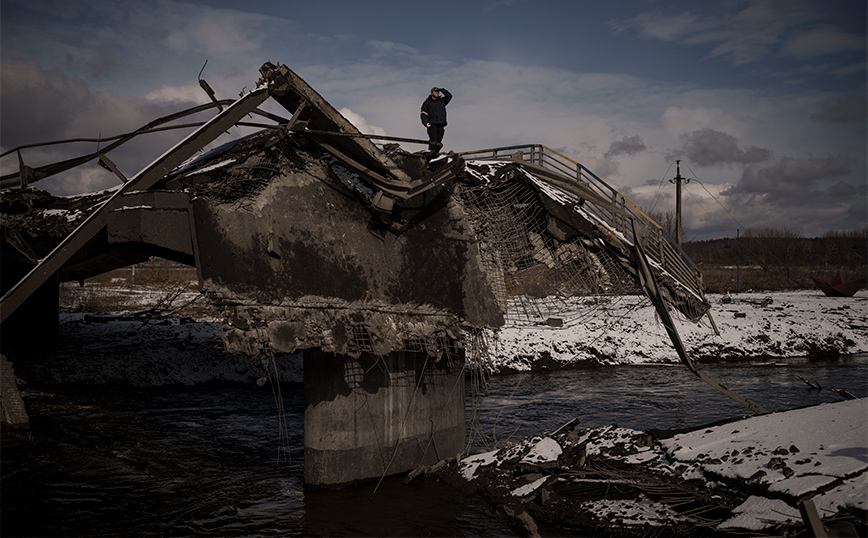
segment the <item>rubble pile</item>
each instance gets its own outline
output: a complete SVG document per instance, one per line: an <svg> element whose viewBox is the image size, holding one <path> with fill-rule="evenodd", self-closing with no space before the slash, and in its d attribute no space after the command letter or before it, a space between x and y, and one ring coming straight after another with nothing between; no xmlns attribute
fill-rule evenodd
<svg viewBox="0 0 868 538"><path fill-rule="evenodd" d="M4 239L12 248L3 253L32 262L43 257L53 250L59 242L76 228L112 194L111 190L91 193L75 197L56 197L44 191L33 188L4 191L0 207L0 224L5 229Z"/></svg>

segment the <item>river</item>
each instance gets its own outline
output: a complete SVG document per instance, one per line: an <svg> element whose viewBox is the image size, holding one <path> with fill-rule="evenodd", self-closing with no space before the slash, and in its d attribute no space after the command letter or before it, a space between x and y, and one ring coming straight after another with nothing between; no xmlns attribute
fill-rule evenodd
<svg viewBox="0 0 868 538"><path fill-rule="evenodd" d="M448 486L434 482L405 486L400 477L385 480L374 493L374 484L341 491L308 491L302 485L302 392L299 384L284 384L281 388L289 447L280 447L276 404L269 386L212 386L145 388L81 386L22 391L31 419L33 440L4 429L0 485L0 535L7 536L497 536L512 534L504 518L480 498L463 496ZM612 424L639 429L683 428L750 413L678 366L629 366L501 376L488 379L486 396L477 398L468 382L467 415L475 451L502 441L555 429L575 417L583 428ZM842 399L830 388L842 388L859 397L868 396L868 354L819 363L796 360L732 365L700 365L704 372L735 391L773 411ZM812 390L797 374L821 385L823 390Z"/></svg>

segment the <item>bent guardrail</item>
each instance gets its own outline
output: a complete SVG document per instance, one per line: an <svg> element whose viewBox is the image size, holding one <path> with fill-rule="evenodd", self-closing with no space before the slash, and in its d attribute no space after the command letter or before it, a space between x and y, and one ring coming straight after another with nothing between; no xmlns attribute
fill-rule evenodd
<svg viewBox="0 0 868 538"><path fill-rule="evenodd" d="M704 297L701 271L661 226L615 189L582 164L546 146L539 144L527 144L463 152L459 153L465 160L491 160L500 161L513 160L520 154L521 160L546 168L577 182L609 200L620 211L612 211L590 201L583 206L589 213L619 233L618 240L632 241L633 234L631 221L635 220L644 224L651 231L646 237L644 247L646 255L674 278L700 298Z"/></svg>

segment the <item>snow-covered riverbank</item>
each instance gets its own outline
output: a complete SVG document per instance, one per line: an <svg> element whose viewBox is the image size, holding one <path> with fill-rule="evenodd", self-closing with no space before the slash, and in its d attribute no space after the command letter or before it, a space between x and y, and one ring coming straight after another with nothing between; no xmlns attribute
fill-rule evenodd
<svg viewBox="0 0 868 538"><path fill-rule="evenodd" d="M677 328L689 355L695 361L733 361L758 358L829 357L868 352L868 291L861 291L851 298L830 298L815 290L774 293L745 293L729 296L708 296L712 304L711 316L720 333L716 335L707 316L696 325L686 320L676 320ZM676 363L678 359L668 336L649 301L643 297L627 296L580 299L562 315L563 328L537 322L515 322L490 334L493 343L491 368L497 372L529 371L539 369L602 365Z"/></svg>

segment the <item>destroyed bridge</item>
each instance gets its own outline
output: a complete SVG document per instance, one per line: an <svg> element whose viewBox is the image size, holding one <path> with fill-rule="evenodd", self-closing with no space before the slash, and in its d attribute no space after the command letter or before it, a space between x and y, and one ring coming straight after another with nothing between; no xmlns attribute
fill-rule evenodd
<svg viewBox="0 0 868 538"><path fill-rule="evenodd" d="M404 471L462 453L465 442L464 371L466 359L478 359L480 333L515 318L544 321L557 316L571 297L645 293L655 305L684 363L700 376L684 352L668 311L673 308L695 323L708 312L699 271L662 228L584 166L541 144L439 155L403 150L395 141L428 144L424 141L364 135L287 66L265 63L257 87L237 100L217 100L205 81L200 81L213 103L159 119L87 156L35 168L27 166L18 149L19 171L2 177L2 298L0 318L5 353L20 342L23 326L57 327L58 282L78 281L157 256L196 267L201 293L223 313L225 350L260 358L304 350L305 431L304 436L305 482L311 485L336 485ZM109 159L109 152L138 135L163 129L174 120L212 108L219 113L129 179ZM60 199L30 186L33 182L94 160L117 175L122 184L114 190ZM270 122L253 134L199 154L219 136L254 113ZM286 119L257 108L271 98L292 115Z"/></svg>

